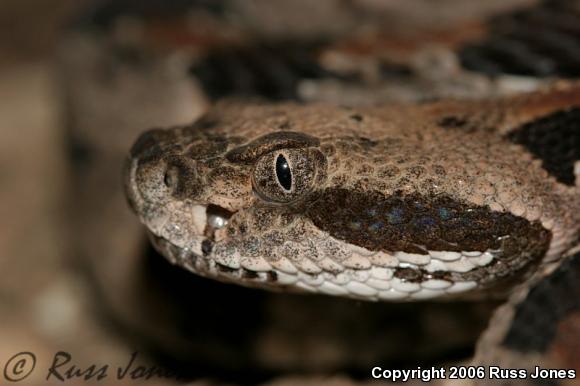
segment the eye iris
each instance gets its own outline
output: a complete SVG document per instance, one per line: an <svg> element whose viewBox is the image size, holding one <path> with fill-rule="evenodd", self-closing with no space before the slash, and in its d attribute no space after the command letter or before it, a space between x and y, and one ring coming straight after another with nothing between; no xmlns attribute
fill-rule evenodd
<svg viewBox="0 0 580 386"><path fill-rule="evenodd" d="M291 190L292 184L292 176L289 163L284 156L280 154L276 160L276 174L278 181L283 188L287 190Z"/></svg>

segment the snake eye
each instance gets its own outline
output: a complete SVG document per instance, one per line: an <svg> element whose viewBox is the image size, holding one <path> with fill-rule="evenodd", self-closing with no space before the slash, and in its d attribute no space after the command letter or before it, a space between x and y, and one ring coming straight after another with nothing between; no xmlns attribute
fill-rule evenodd
<svg viewBox="0 0 580 386"><path fill-rule="evenodd" d="M256 162L253 173L252 180L254 189L260 198L266 201L281 203L288 203L299 199L311 191L321 164L322 153L314 149L285 149L264 155Z"/></svg>

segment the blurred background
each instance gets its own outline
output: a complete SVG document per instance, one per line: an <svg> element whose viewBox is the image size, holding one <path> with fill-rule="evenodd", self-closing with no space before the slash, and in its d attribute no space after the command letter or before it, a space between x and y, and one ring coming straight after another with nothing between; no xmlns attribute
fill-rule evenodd
<svg viewBox="0 0 580 386"><path fill-rule="evenodd" d="M0 5L0 265L0 362L4 365L13 355L23 351L35 352L38 360L37 368L47 368L54 354L60 350L71 351L83 363L87 365L99 358L126 358L125 350L97 326L89 304L87 289L78 275L71 273L66 247L65 226L65 193L68 185L63 121L62 94L58 85L55 54L64 22L84 6L84 2L76 0L1 0ZM25 380L29 384L41 384L46 376L46 371L37 371Z"/></svg>

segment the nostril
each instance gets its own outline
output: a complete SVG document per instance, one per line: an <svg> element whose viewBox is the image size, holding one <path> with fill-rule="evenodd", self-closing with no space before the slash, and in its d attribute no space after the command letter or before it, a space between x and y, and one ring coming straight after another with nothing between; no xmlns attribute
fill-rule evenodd
<svg viewBox="0 0 580 386"><path fill-rule="evenodd" d="M176 188L178 184L179 174L179 169L175 166L169 166L166 170L164 176L163 181L166 187L170 189L174 189Z"/></svg>
<svg viewBox="0 0 580 386"><path fill-rule="evenodd" d="M185 199L185 198L194 199L198 193L201 187L198 179L195 161L183 156L175 154L167 154L163 160L163 168L156 180L158 184L161 184L166 194L171 194L174 198Z"/></svg>

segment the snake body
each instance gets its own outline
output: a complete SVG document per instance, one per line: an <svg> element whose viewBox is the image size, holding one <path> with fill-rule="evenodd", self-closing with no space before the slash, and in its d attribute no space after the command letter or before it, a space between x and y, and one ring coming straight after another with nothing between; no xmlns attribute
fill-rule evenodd
<svg viewBox="0 0 580 386"><path fill-rule="evenodd" d="M571 79L555 82L541 79L546 76L574 77L573 68L558 61L564 50L569 64L576 56L560 46L546 54L545 42L528 42L520 27L544 14L547 26L554 8L519 12L516 27L499 18L489 36L475 44L453 40L444 52L458 52L462 68L445 69L448 57L437 51L415 56L391 48L400 62L377 50L372 38L359 60L391 61L384 80L369 75L366 64L346 77L340 75L340 59L331 67L304 70L303 53L326 51L330 57L350 58L361 45L360 37L331 42L330 48L299 46L298 55L288 48L284 61L270 43L256 55L252 46L210 50L192 69L211 99L234 99L218 102L194 124L147 131L133 144L125 170L125 190L132 208L147 229L154 247L170 261L197 274L227 282L277 291L310 292L364 300L405 302L426 299L507 298L478 344L476 363L504 363L508 352L514 364L531 365L531 358L545 357L556 336L555 325L577 314L578 301L558 301L562 306L550 322L551 336L535 346L529 342L541 329L530 327L525 316L562 291L576 291L580 226L580 85ZM266 87L244 67L256 60L270 82ZM517 62L527 57L539 60L544 55L561 64L549 67ZM238 101L248 91L271 100ZM409 62L422 76L408 75ZM507 72L528 76L524 78L499 76ZM434 58L440 67L422 63ZM506 50L506 40L519 49Z"/></svg>

